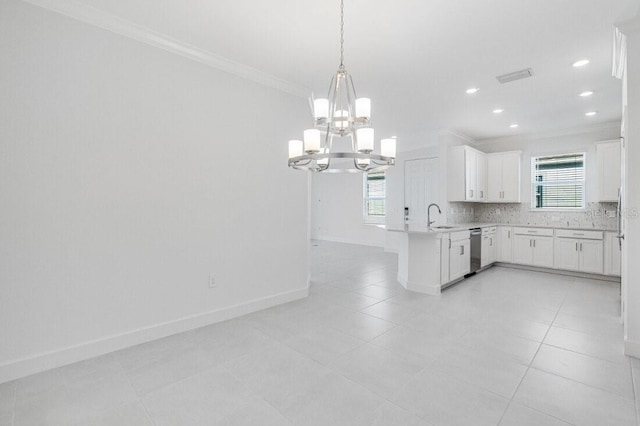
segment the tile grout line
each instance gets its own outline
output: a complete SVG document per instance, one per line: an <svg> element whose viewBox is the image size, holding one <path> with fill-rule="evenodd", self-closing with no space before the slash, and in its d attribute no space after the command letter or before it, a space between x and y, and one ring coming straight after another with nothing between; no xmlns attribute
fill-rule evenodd
<svg viewBox="0 0 640 426"><path fill-rule="evenodd" d="M640 421L638 409L640 408L638 402L638 391L636 388L636 382L635 377L637 373L634 373L634 369L632 365L631 361L629 361L629 366L631 370L632 386L633 395L635 408L636 420L636 424L640 424L639 419Z"/></svg>
<svg viewBox="0 0 640 426"><path fill-rule="evenodd" d="M537 349L528 366L526 371L515 390L508 403L498 423L498 426L504 418L524 380L527 375L531 369L532 365L536 358L544 342L560 312L565 302L566 294L562 302L555 315L553 321L549 324L548 328ZM543 414L550 415L545 413Z"/></svg>
<svg viewBox="0 0 640 426"><path fill-rule="evenodd" d="M15 425L16 408L17 400L17 390L18 386L17 383L14 383L13 395L13 399L11 421L11 426Z"/></svg>
<svg viewBox="0 0 640 426"><path fill-rule="evenodd" d="M142 398L132 384L129 375L126 370L122 365L118 356L115 356L115 360L121 368L122 372L126 379L128 384L136 395L138 401L142 407L147 418L154 426L157 424L150 414L147 407L142 400Z"/></svg>

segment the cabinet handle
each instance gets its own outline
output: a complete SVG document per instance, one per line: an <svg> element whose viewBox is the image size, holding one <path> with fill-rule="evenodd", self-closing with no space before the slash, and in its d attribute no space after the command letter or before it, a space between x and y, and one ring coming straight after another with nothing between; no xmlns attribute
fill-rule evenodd
<svg viewBox="0 0 640 426"><path fill-rule="evenodd" d="M449 249L451 249L452 246L450 238L448 241L449 245Z"/></svg>
<svg viewBox="0 0 640 426"><path fill-rule="evenodd" d="M461 250L460 255L464 255L464 246L460 246Z"/></svg>
<svg viewBox="0 0 640 426"><path fill-rule="evenodd" d="M493 244L493 240L494 239L490 238L490 246L494 245Z"/></svg>
<svg viewBox="0 0 640 426"><path fill-rule="evenodd" d="M508 239L512 238L511 237L511 231L508 231Z"/></svg>
<svg viewBox="0 0 640 426"><path fill-rule="evenodd" d="M480 191L480 198L484 198L484 191Z"/></svg>
<svg viewBox="0 0 640 426"><path fill-rule="evenodd" d="M536 241L534 238L533 242L533 246L535 249L536 245Z"/></svg>
<svg viewBox="0 0 640 426"><path fill-rule="evenodd" d="M580 243L576 242L576 251L580 250L578 248L578 244Z"/></svg>
<svg viewBox="0 0 640 426"><path fill-rule="evenodd" d="M530 247L533 247L532 242L533 240L530 239Z"/></svg>
<svg viewBox="0 0 640 426"><path fill-rule="evenodd" d="M470 198L473 198L473 195L474 191L473 190L469 190L470 196Z"/></svg>
<svg viewBox="0 0 640 426"><path fill-rule="evenodd" d="M582 253L583 249L583 243L580 243L580 250Z"/></svg>

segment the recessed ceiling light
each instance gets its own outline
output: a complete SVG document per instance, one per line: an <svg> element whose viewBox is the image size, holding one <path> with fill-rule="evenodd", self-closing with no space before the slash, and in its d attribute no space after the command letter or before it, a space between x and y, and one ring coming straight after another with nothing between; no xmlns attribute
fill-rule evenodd
<svg viewBox="0 0 640 426"><path fill-rule="evenodd" d="M493 112L495 114L499 114L503 112L505 110L503 109L494 109Z"/></svg>
<svg viewBox="0 0 640 426"><path fill-rule="evenodd" d="M589 64L590 61L587 59L583 59L578 61L577 61L572 64L573 67L581 67L586 65Z"/></svg>
<svg viewBox="0 0 640 426"><path fill-rule="evenodd" d="M474 94L479 91L479 88L470 88L466 90L466 93L469 94Z"/></svg>
<svg viewBox="0 0 640 426"><path fill-rule="evenodd" d="M520 126L516 123L512 124L511 123L510 128L516 128Z"/></svg>
<svg viewBox="0 0 640 426"><path fill-rule="evenodd" d="M579 97L588 97L592 95L593 95L593 91L587 91L580 93Z"/></svg>
<svg viewBox="0 0 640 426"><path fill-rule="evenodd" d="M594 116L598 113L595 111L591 111L584 114L587 116Z"/></svg>

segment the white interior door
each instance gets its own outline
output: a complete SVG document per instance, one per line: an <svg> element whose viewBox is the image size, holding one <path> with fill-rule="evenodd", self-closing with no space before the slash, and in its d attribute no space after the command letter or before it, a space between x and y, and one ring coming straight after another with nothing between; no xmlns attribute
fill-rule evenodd
<svg viewBox="0 0 640 426"><path fill-rule="evenodd" d="M438 202L438 158L425 158L405 161L405 208L408 208L408 217L405 218L406 223L416 225L427 225L427 208L430 203ZM432 220L438 220L437 213L434 209Z"/></svg>

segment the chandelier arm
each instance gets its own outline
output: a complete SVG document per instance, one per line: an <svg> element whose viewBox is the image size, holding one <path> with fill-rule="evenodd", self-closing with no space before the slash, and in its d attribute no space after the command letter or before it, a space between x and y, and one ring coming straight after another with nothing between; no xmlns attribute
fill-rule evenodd
<svg viewBox="0 0 640 426"><path fill-rule="evenodd" d="M340 33L340 69L344 68L344 0L341 0L341 12Z"/></svg>

